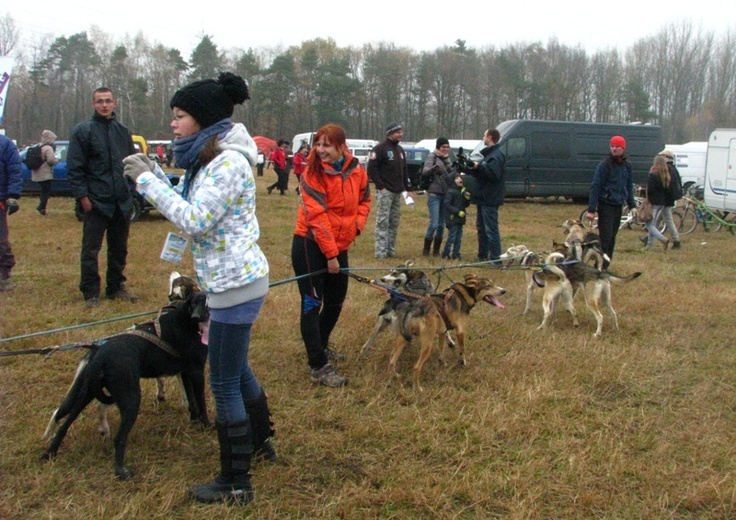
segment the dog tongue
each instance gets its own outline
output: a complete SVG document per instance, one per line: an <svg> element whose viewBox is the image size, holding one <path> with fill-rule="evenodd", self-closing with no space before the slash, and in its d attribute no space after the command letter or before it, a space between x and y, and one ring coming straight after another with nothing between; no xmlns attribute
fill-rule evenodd
<svg viewBox="0 0 736 520"><path fill-rule="evenodd" d="M208 335L210 322L208 318L207 322L203 322L199 324L200 331L201 335L201 340L202 344L207 345L208 345Z"/></svg>
<svg viewBox="0 0 736 520"><path fill-rule="evenodd" d="M484 297L484 301L488 302L488 303L497 307L501 309L505 309L505 307L498 299L494 297L489 295L489 296Z"/></svg>

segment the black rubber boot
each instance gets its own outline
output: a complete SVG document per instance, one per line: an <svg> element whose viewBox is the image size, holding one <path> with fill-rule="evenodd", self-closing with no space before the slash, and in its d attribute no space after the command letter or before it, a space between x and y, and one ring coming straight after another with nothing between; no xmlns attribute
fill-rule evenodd
<svg viewBox="0 0 736 520"><path fill-rule="evenodd" d="M220 449L220 459L221 469L220 473L213 482L192 487L189 491L191 497L200 502L211 503L223 502L241 505L249 504L254 498L254 494L250 479L249 471L253 453L253 438L250 419L236 423L222 423L216 420L216 427Z"/></svg>
<svg viewBox="0 0 736 520"><path fill-rule="evenodd" d="M422 256L429 256L432 243L432 239L430 238L425 238L424 240L424 244L422 252Z"/></svg>
<svg viewBox="0 0 736 520"><path fill-rule="evenodd" d="M254 457L257 459L263 458L271 462L277 462L277 454L270 440L275 433L272 427L271 416L265 392L262 389L261 394L258 398L251 400L244 400L244 404L251 423L254 447Z"/></svg>
<svg viewBox="0 0 736 520"><path fill-rule="evenodd" d="M440 251L442 240L442 238L439 238L435 237L433 244L432 256L436 257L440 255Z"/></svg>

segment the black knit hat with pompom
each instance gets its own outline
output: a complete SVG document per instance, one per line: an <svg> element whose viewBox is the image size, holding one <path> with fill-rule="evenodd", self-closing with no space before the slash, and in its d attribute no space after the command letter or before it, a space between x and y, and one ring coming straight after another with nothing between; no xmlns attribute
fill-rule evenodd
<svg viewBox="0 0 736 520"><path fill-rule="evenodd" d="M221 120L232 116L235 104L241 104L249 98L248 86L243 78L229 72L222 72L216 81L211 79L197 81L190 84L177 91L172 98L170 104L171 108L177 107L192 115L202 128L208 127Z"/></svg>

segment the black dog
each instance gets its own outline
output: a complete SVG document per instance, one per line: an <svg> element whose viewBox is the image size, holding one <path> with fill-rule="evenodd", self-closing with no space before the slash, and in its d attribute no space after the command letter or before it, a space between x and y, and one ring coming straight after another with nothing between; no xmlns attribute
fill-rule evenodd
<svg viewBox="0 0 736 520"><path fill-rule="evenodd" d="M204 393L204 370L207 358L207 346L201 342L200 328L208 319L205 293L197 292L188 296L186 300L174 301L162 309L156 320L137 326L132 330L107 338L92 346L79 365L73 384L59 408L54 412L44 435L44 439L51 439L41 460L46 460L55 456L70 426L86 406L95 399L106 405L117 404L121 416L119 428L114 440L115 452L115 476L124 480L132 476L132 469L125 466L125 453L127 437L137 418L141 400L140 378L151 378L181 374L189 404L190 418L210 427Z"/></svg>

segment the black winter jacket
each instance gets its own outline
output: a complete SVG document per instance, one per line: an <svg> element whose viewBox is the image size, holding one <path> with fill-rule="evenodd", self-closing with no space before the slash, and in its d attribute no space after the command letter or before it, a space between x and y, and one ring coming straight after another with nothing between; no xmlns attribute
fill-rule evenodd
<svg viewBox="0 0 736 520"><path fill-rule="evenodd" d="M499 206L503 205L505 197L505 155L497 144L492 146L484 148L480 153L484 156L478 167L471 172L471 173L477 180L475 189L473 195L475 202L480 206Z"/></svg>
<svg viewBox="0 0 736 520"><path fill-rule="evenodd" d="M404 150L399 144L387 138L384 142L373 148L370 155L367 167L369 178L374 183L376 190L386 189L393 193L400 193L408 190L409 183Z"/></svg>
<svg viewBox="0 0 736 520"><path fill-rule="evenodd" d="M110 218L118 206L128 216L133 206L128 182L123 173L124 168L122 161L126 156L136 153L130 133L126 127L117 121L114 114L109 120L95 113L91 119L81 122L72 130L67 157L68 176L75 198L89 197L93 207Z"/></svg>

